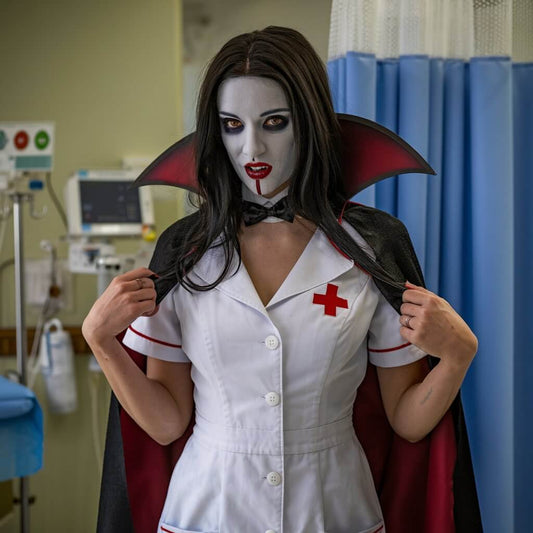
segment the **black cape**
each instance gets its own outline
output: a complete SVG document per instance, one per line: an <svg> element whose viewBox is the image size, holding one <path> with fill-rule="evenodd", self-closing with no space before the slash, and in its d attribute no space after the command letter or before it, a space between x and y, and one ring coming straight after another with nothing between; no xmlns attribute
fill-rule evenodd
<svg viewBox="0 0 533 533"><path fill-rule="evenodd" d="M387 421L379 393L375 368L369 363L366 377L359 389L354 409L354 426L369 461L384 515L388 533L463 533L482 532L482 526L464 417L459 395L437 427L419 443L409 443L394 434ZM97 531L101 533L155 533L173 467L191 433L193 421L182 438L168 446L160 446L138 427L121 408L113 394L111 401L105 451ZM400 284L407 280L423 286L422 273L407 231L401 222L383 211L356 204L349 204L342 217L358 231L374 251L377 260ZM173 224L160 236L149 268L157 273L165 272L173 264L175 255L173 243L180 240L197 215L193 214ZM380 290L399 313L402 291L375 280ZM176 283L176 278L157 279L156 287L159 302ZM128 352L141 368L145 368L145 357L127 348ZM428 357L428 368L437 362Z"/></svg>

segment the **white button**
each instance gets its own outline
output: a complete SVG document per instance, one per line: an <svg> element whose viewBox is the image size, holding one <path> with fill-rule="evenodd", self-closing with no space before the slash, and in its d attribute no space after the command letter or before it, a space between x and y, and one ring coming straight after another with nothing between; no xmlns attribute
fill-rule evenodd
<svg viewBox="0 0 533 533"><path fill-rule="evenodd" d="M271 529L268 530L266 530L265 533L275 533L277 532Z"/></svg>
<svg viewBox="0 0 533 533"><path fill-rule="evenodd" d="M276 336L272 335L268 335L265 340L265 344L268 349L273 350L277 349L279 345L279 340Z"/></svg>
<svg viewBox="0 0 533 533"><path fill-rule="evenodd" d="M275 406L279 405L280 401L280 396L278 393L274 392L269 392L264 396L266 403L270 406Z"/></svg>
<svg viewBox="0 0 533 533"><path fill-rule="evenodd" d="M277 486L281 483L281 476L279 473L275 472L270 472L267 476L267 480L270 485Z"/></svg>

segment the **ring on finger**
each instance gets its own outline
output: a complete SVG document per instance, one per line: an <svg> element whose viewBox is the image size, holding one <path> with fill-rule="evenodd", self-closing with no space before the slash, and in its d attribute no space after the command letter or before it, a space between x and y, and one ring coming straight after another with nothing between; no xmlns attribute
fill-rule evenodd
<svg viewBox="0 0 533 533"><path fill-rule="evenodd" d="M143 280L140 278L136 278L135 281L137 282L138 286L138 288L139 290L143 288Z"/></svg>
<svg viewBox="0 0 533 533"><path fill-rule="evenodd" d="M404 326L410 328L410 322L413 317L411 316L407 316L404 321Z"/></svg>

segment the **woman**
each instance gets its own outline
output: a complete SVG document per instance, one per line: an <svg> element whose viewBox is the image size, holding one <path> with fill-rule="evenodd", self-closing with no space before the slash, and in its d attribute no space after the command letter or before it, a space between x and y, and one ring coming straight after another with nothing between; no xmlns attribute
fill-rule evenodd
<svg viewBox="0 0 533 533"><path fill-rule="evenodd" d="M367 460L352 427L352 408L358 387L365 375L368 357L377 368L383 407L396 434L413 443L428 435L450 407L478 347L475 336L448 303L422 287L405 282L383 268L377 249L368 244L366 210L346 208L341 171L339 126L332 107L324 67L308 42L294 30L272 27L231 39L212 60L200 92L197 120L196 149L200 197L199 212L178 223L159 240L159 306L151 270L141 268L116 278L90 311L82 330L124 410L156 441L164 446L181 437L195 411L195 427L172 476L158 532L343 532L384 531L383 515ZM115 336L129 326L123 345L148 356L146 374L139 370ZM396 220L372 210L384 233L403 235ZM377 287L402 295L400 317ZM440 358L440 363L427 374L426 353Z"/></svg>

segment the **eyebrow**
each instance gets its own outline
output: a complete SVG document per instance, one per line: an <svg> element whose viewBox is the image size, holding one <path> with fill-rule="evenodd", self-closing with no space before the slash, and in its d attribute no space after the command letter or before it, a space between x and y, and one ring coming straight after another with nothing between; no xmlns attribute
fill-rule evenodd
<svg viewBox="0 0 533 533"><path fill-rule="evenodd" d="M272 114L282 112L290 112L290 108L275 108L277 109L272 109L264 112L260 114L260 118L261 117ZM238 119L240 118L237 115L223 111L219 111L219 115L222 115Z"/></svg>
<svg viewBox="0 0 533 533"><path fill-rule="evenodd" d="M277 108L275 109L270 110L263 112L265 113L260 114L261 117L275 113L282 112L290 112L290 109L286 108Z"/></svg>

